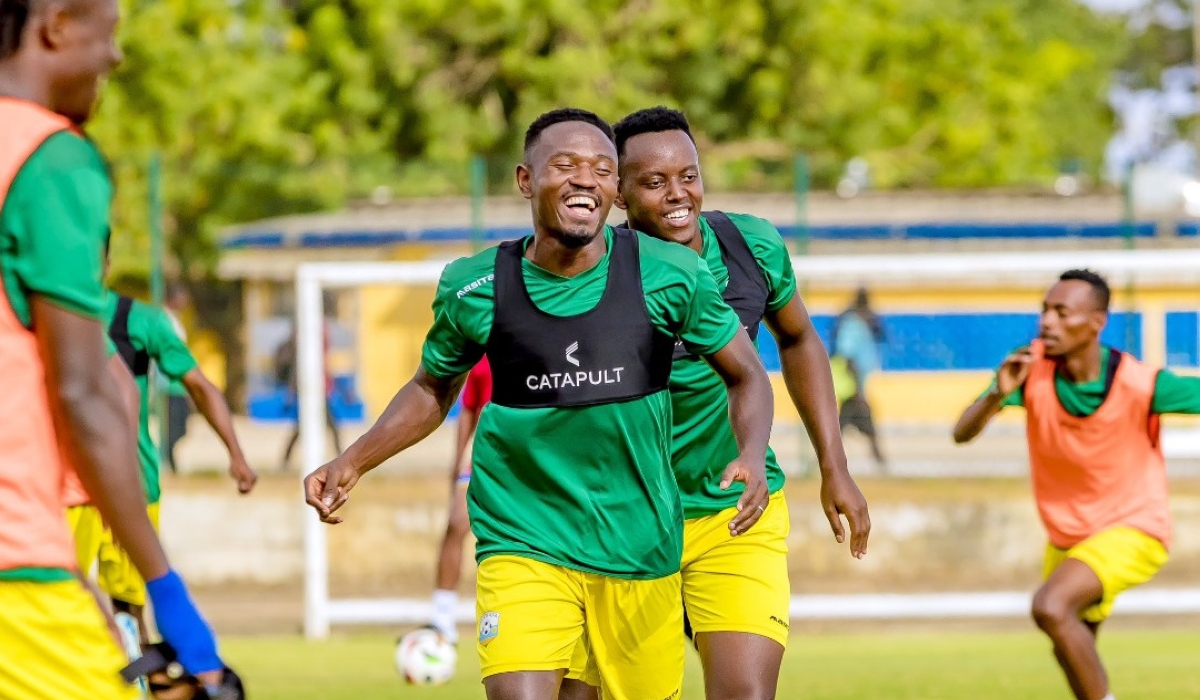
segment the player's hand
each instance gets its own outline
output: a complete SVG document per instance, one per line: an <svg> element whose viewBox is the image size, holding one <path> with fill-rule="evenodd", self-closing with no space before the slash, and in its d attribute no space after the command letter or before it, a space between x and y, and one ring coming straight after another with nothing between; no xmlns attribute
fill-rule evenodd
<svg viewBox="0 0 1200 700"><path fill-rule="evenodd" d="M306 477L304 481L304 486L307 504L316 509L321 520L330 524L337 524L343 522L343 518L332 515L348 500L350 491L359 479L359 472L345 461L339 458L322 466Z"/></svg>
<svg viewBox="0 0 1200 700"><path fill-rule="evenodd" d="M258 477L256 473L249 465L243 456L239 456L230 460L229 474L236 482L239 493L244 494L250 493L257 483Z"/></svg>
<svg viewBox="0 0 1200 700"><path fill-rule="evenodd" d="M852 478L844 470L840 470L823 479L820 492L821 503L837 542L841 543L845 542L845 527L840 519L845 516L851 533L850 548L852 556L860 560L865 556L871 526L866 499Z"/></svg>
<svg viewBox="0 0 1200 700"><path fill-rule="evenodd" d="M1007 356L998 369L996 376L997 390L1002 397L1007 397L1023 385L1028 377L1034 360L1034 354L1032 348L1026 347L1013 352Z"/></svg>
<svg viewBox="0 0 1200 700"><path fill-rule="evenodd" d="M761 518L768 504L769 494L766 478L764 459L750 460L740 457L729 464L723 473L720 488L725 491L735 482L745 483L745 489L737 504L738 513L730 520L729 527L732 535L736 536L745 532Z"/></svg>
<svg viewBox="0 0 1200 700"><path fill-rule="evenodd" d="M154 610L156 623L162 638L175 649L180 663L187 672L200 678L206 683L212 682L219 683L223 674L224 665L218 655L215 636L195 605L184 583L175 571L171 571L159 578L147 582L146 589Z"/></svg>

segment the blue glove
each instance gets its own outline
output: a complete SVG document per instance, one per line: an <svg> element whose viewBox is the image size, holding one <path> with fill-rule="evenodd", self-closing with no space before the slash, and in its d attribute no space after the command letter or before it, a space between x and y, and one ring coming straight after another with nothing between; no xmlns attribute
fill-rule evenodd
<svg viewBox="0 0 1200 700"><path fill-rule="evenodd" d="M224 666L218 655L214 634L194 604L183 581L175 571L170 570L167 574L146 584L148 594L154 609L154 616L161 635L175 650L179 661L187 672L193 675L206 672L223 670Z"/></svg>

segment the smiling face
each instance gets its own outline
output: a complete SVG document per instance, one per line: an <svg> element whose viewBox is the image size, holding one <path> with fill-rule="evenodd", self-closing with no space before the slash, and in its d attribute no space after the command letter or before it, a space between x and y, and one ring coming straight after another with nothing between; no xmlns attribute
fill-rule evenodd
<svg viewBox="0 0 1200 700"><path fill-rule="evenodd" d="M682 129L639 134L626 140L620 167L620 192L616 204L627 211L631 227L662 239L699 248L699 220L703 199L703 186L696 147L691 138Z"/></svg>
<svg viewBox="0 0 1200 700"><path fill-rule="evenodd" d="M1043 341L1046 357L1063 357L1097 342L1107 320L1107 312L1098 304L1094 290L1088 283L1081 280L1064 280L1051 287L1045 298L1039 324L1039 338Z"/></svg>
<svg viewBox="0 0 1200 700"><path fill-rule="evenodd" d="M556 239L566 247L579 248L588 244L602 231L616 194L617 185L616 150L610 139L597 127L582 121L565 121L548 126L529 150L525 163L517 167L517 182L523 196L531 201L535 229Z"/></svg>

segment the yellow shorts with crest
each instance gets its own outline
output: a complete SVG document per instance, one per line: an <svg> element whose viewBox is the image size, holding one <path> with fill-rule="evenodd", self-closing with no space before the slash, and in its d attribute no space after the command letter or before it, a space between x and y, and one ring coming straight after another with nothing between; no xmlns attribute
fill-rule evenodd
<svg viewBox="0 0 1200 700"><path fill-rule="evenodd" d="M681 691L685 654L681 633L683 626L679 574L652 580L628 580L572 570L522 557L497 554L480 563L477 574L478 647L483 677L509 672L568 670L579 645L587 645L606 700L677 700Z"/></svg>
<svg viewBox="0 0 1200 700"><path fill-rule="evenodd" d="M0 697L4 700L132 700L139 697L138 689L124 683L118 672L128 661L111 634L95 599L77 580L59 582L0 581Z"/></svg>

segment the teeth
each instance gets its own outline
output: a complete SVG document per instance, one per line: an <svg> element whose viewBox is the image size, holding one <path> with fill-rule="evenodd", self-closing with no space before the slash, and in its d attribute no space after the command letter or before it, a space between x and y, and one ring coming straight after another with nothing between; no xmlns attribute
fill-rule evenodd
<svg viewBox="0 0 1200 700"><path fill-rule="evenodd" d="M567 206L575 206L580 205L587 206L589 210L595 209L595 203L591 198L583 196L575 196L570 198L566 201Z"/></svg>
<svg viewBox="0 0 1200 700"><path fill-rule="evenodd" d="M672 220L681 220L687 217L691 210L679 210L668 213L665 218Z"/></svg>

